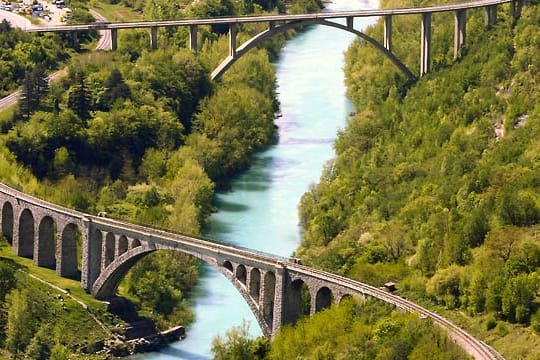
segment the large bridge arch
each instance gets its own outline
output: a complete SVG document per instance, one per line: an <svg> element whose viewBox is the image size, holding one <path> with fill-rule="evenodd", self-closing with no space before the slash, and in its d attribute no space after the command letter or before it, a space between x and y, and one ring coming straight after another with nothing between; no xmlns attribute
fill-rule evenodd
<svg viewBox="0 0 540 360"><path fill-rule="evenodd" d="M306 19L302 20L293 21L277 26L272 26L251 38L245 42L234 51L234 56L230 55L212 72L211 77L214 81L218 79L241 57L254 47L263 41L283 32L305 26L316 24L328 26L332 27L352 33L373 45L376 49L380 51L394 63L398 68L402 72L411 80L415 80L416 76L389 50L376 40L362 32L355 29L353 27L322 19Z"/></svg>
<svg viewBox="0 0 540 360"><path fill-rule="evenodd" d="M261 276L261 270L256 267L251 267L242 263L237 263L231 260L217 261L213 258L202 257L192 251L166 246L152 246L146 245L134 247L115 258L102 270L92 286L91 292L97 299L107 299L115 296L116 290L127 273L139 260L156 251L177 251L197 257L216 269L231 282L248 305L253 313L263 333L267 336L272 335L274 305L276 290L276 278L274 272L267 270L262 272L265 277ZM260 296L261 288L265 292Z"/></svg>

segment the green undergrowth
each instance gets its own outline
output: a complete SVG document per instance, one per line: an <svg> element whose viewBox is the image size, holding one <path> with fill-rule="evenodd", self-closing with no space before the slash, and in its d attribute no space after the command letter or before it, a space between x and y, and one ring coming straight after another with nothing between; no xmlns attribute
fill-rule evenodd
<svg viewBox="0 0 540 360"><path fill-rule="evenodd" d="M2 306L6 309L6 313L0 317L3 329L0 333L0 339L3 343L3 349L9 349L11 358L45 359L50 358L62 359L64 357L52 357L70 353L72 359L103 359L105 354L94 354L103 347L104 341L111 338L110 332L104 330L89 313L90 310L109 330L120 321L106 311L106 305L84 292L78 281L58 277L53 270L41 268L34 265L32 260L15 256L9 244L2 239L0 247L0 266L3 276L0 288ZM83 302L89 310L82 306L79 301ZM11 277L14 282L7 282ZM11 275L7 269L12 269ZM4 356L9 357L5 351Z"/></svg>

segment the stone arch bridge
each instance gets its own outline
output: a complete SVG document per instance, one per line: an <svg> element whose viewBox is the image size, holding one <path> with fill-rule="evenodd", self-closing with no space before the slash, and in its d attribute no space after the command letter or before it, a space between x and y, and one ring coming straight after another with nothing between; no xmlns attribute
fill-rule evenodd
<svg viewBox="0 0 540 360"><path fill-rule="evenodd" d="M200 238L165 231L83 213L49 203L26 194L0 183L1 232L17 255L33 259L36 265L55 269L59 276L80 279L82 287L97 298L106 299L113 296L123 276L139 259L152 252L161 250L178 251L192 255L208 263L220 271L238 290L252 310L265 336L273 336L283 324L293 323L302 315L311 314L338 303L346 296L373 297L392 304L405 311L416 312L419 316L432 318L435 323L446 329L454 340L476 359L503 359L496 351L442 317L400 297L366 284L302 265L293 259L276 256ZM302 293L306 288L309 295L309 311L304 305Z"/></svg>
<svg viewBox="0 0 540 360"><path fill-rule="evenodd" d="M412 15L417 14L421 15L420 59L419 77L429 72L431 63L431 40L432 26L431 19L433 14L445 12L454 12L455 16L454 43L454 59L459 58L461 48L465 45L466 35L466 11L472 9L483 8L485 12L485 27L489 30L497 21L497 6L510 2L510 14L515 18L519 17L524 3L531 0L478 0L474 1L417 8L372 9L336 12L323 12L307 14L247 16L235 17L219 17L199 19L166 20L129 22L100 22L91 24L73 25L66 25L26 28L27 32L70 32L76 37L77 31L97 30L110 32L111 49L115 50L117 46L117 34L119 29L129 29L150 28L150 45L152 49L157 49L158 27L189 27L189 48L196 52L198 48L198 27L204 25L213 25L220 24L229 26L229 54L213 71L211 75L212 79L218 79L243 55L266 39L288 30L314 24L329 26L353 33L371 44L388 58L410 79L415 80L417 76L398 59L392 51L392 20L394 16ZM354 19L365 17L384 17L384 31L382 43L354 28ZM249 23L266 23L269 27L237 47L237 29L239 25ZM335 23L333 19L346 19L346 25Z"/></svg>

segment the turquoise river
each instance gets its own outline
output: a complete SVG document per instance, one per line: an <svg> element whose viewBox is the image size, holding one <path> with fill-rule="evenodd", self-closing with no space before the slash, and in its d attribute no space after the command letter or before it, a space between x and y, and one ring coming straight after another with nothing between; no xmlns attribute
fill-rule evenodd
<svg viewBox="0 0 540 360"><path fill-rule="evenodd" d="M348 115L353 108L345 93L344 78L342 69L344 52L354 38L352 34L326 26L313 26L290 40L282 50L276 65L281 116L276 119L276 124L279 128L279 143L255 156L251 168L233 180L230 190L218 194L217 203L218 212L213 214L210 227L205 236L245 247L278 255L290 256L301 241L301 229L298 225L297 209L301 196L309 189L310 185L318 181L325 163L333 157L333 144L339 129L345 126ZM211 359L211 340L218 335L223 336L227 329L247 322L253 335L262 335L259 327L248 306L234 287L216 270L207 265L202 265L201 278L194 295L193 305L196 316L195 322L188 328L186 338L164 349L159 353L145 354L135 359L158 360L172 359L203 360ZM365 8L376 5L350 0L338 0L326 6L326 11L351 10ZM363 29L376 19L356 19L355 29Z"/></svg>

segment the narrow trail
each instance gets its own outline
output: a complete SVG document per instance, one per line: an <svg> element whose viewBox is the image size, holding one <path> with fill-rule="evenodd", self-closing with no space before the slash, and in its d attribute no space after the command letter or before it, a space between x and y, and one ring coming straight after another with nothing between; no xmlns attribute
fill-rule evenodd
<svg viewBox="0 0 540 360"><path fill-rule="evenodd" d="M19 269L18 271L24 273L28 276L43 283L59 292L68 297L79 304L89 315L104 331L107 334L112 337L119 340L118 336L109 329L94 313L88 305L81 300L72 295L69 291L61 288L35 275L23 270Z"/></svg>

